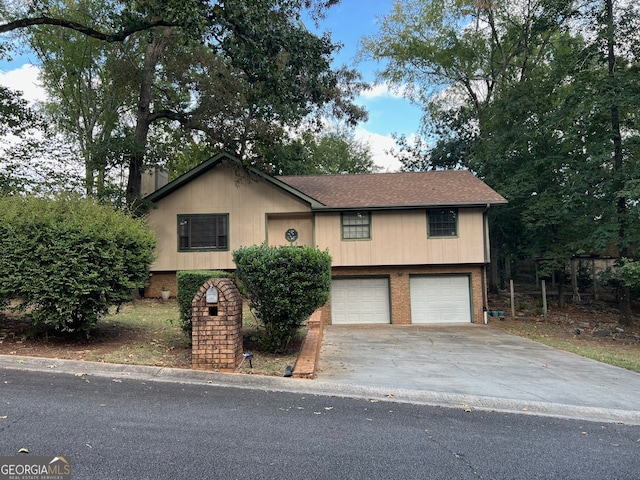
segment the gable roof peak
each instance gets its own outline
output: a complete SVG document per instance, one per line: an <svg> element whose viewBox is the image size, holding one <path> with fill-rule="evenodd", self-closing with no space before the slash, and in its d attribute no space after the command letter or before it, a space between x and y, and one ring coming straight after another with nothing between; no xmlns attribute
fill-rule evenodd
<svg viewBox="0 0 640 480"><path fill-rule="evenodd" d="M318 201L293 187L251 166L244 165L240 159L229 153L223 152L211 157L154 192L146 196L145 200L152 202L156 202L176 191L206 172L211 170L225 161L243 171L249 178L260 179L272 184L307 203L313 208L324 206Z"/></svg>

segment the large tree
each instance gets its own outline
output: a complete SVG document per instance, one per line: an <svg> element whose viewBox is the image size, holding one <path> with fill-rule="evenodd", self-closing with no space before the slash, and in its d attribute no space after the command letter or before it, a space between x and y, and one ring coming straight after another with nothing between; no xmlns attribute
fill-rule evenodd
<svg viewBox="0 0 640 480"><path fill-rule="evenodd" d="M93 190L93 174L104 171L94 157L105 157L98 150L104 150L108 135L104 135L102 140L91 137L99 127L96 120L105 112L97 113L103 107L91 96L100 97L98 92L99 79L90 75L96 74L95 61L91 59L92 53L98 57L107 50L87 41L89 38L109 44L116 44L131 40L132 35L161 27L178 27L191 31L196 35L203 30L210 7L208 2L197 0L172 0L160 2L151 0L117 2L108 0L93 3L85 1L36 1L26 2L0 2L0 33L15 33L12 37L5 36L8 42L0 44L0 55L7 56L16 43L16 34L33 33L37 28L50 30L40 38L36 46L40 54L51 54L58 61L45 82L50 87L57 83L57 91L52 95L58 102L51 108L57 111L56 121L68 134L71 124L77 129L75 138L86 161L85 183L88 190ZM50 48L55 46L56 40L59 46L69 47L67 51L56 50L53 54ZM82 90L83 83L93 93ZM71 65L71 58L77 60L76 65ZM65 113L71 113L70 118L64 119ZM119 112L112 112L110 116L117 116ZM109 130L108 126L102 125L102 129ZM81 90L83 97L77 93Z"/></svg>
<svg viewBox="0 0 640 480"><path fill-rule="evenodd" d="M610 240L623 262L635 256L640 240L638 219L640 213L638 209L640 173L639 150L640 132L637 113L640 108L640 89L637 78L640 67L640 39L637 34L640 27L640 10L635 3L610 0L598 0L591 3L586 15L595 24L595 33L585 54L596 67L586 71L586 81L594 86L595 94L590 104L589 116L593 117L592 111L599 117L605 137L598 144L601 148L600 161L607 171L603 198L608 208L604 216L606 231L611 234ZM620 304L620 320L623 325L631 325L631 292L629 283L621 282L618 289Z"/></svg>
<svg viewBox="0 0 640 480"><path fill-rule="evenodd" d="M566 260L577 253L617 250L622 256L631 256L637 243L638 170L637 159L638 130L637 115L638 26L638 8L629 2L596 1L579 4L549 0L523 0L500 2L444 2L418 1L397 1L393 13L383 21L380 34L364 44L374 58L388 61L380 79L397 84L407 83L413 99L425 106L424 132L429 141L410 145L404 140L405 168L469 167L509 199L510 205L494 213L492 221L492 243L512 256L546 258L549 270L563 271ZM628 322L628 291L620 290L622 322Z"/></svg>
<svg viewBox="0 0 640 480"><path fill-rule="evenodd" d="M141 85L134 136L134 147L129 164L128 198L133 200L139 191L139 171L143 165L146 137L152 123L162 120L174 121L184 127L204 131L209 143L223 148L254 163L260 146L274 143L288 129L296 126L306 117L331 105L332 113L353 123L364 117L364 112L352 104L350 95L342 86L342 81L349 81L354 77L350 71L334 71L330 66L331 56L337 47L326 37L317 37L304 28L300 13L305 3L298 0L261 0L249 2L231 2L215 5L208 19L209 23L203 38L209 48L205 51L183 51L182 59L195 54L194 60L181 71L172 71L177 62L165 64L163 84L190 86L191 97L180 105L166 101L152 102L158 65L162 63L162 56L169 48L174 37L181 38L180 32L167 28L156 30L146 48L141 70Z"/></svg>
<svg viewBox="0 0 640 480"><path fill-rule="evenodd" d="M70 188L76 185L75 178L68 170L65 163L69 156L69 149L60 143L55 135L41 135L47 128L47 124L37 110L30 106L19 91L13 91L0 85L0 196L20 194L26 191L33 192L50 192L56 190L59 185L65 185ZM35 157L41 158L34 169L30 161ZM60 174L61 170L67 172L62 180Z"/></svg>
<svg viewBox="0 0 640 480"><path fill-rule="evenodd" d="M204 131L206 144L216 149L223 148L254 162L262 146L271 144L309 115L319 115L328 112L354 123L364 117L364 111L353 104L357 74L347 69L335 70L330 67L331 56L337 47L328 36L318 37L307 31L301 20L302 8L312 8L316 15L336 1L286 0L232 1L215 3L201 2L147 2L104 2L104 15L89 16L86 23L93 22L89 29L76 27L85 24L69 13L73 7L77 16L81 2L68 2L47 8L45 18L66 18L65 27L103 40L128 39L127 53L137 53L126 71L131 88L135 88L135 100L128 115L118 117L126 124L117 130L125 135L123 158L128 170L127 199L131 205L139 197L141 172L149 162L149 137L175 139L171 131L177 129ZM59 28L60 23L43 20L46 29ZM95 32L112 32L108 38ZM50 51L49 60L59 61ZM203 140L197 135L191 135L191 139ZM67 42L60 42L59 47L64 49Z"/></svg>
<svg viewBox="0 0 640 480"><path fill-rule="evenodd" d="M447 0L443 2L426 0L396 0L392 12L382 20L378 33L362 40L363 54L384 63L378 79L404 88L404 93L424 107L425 113L424 121L425 127L448 128L452 118L446 118L447 123L438 125L437 121L442 116L455 111L464 116L462 126L467 128L468 120L473 120L473 127L481 137L487 120L486 110L497 93L506 86L526 79L537 65L546 61L560 32L564 29L571 13L570 3L541 0L509 0L502 2L479 2L475 0Z"/></svg>
<svg viewBox="0 0 640 480"><path fill-rule="evenodd" d="M424 109L422 132L429 142L419 140L412 146L402 137L400 158L408 169L455 168L464 167L472 169L512 201L505 185L512 172L507 169L522 163L513 153L520 153L505 134L502 140L507 142L504 152L495 152L496 138L496 113L502 121L510 121L500 110L492 108L498 98L513 87L524 86L539 76L535 69L549 64L557 47L564 44L566 22L571 13L568 5L558 1L558 5L542 0L511 0L503 2L449 1L397 0L390 14L382 20L379 33L363 41L364 54L383 62L379 80L403 87L407 95ZM521 249L523 241L510 242L510 238L500 236L518 229L520 225L501 225L493 220L493 244L500 248L493 253L509 255ZM497 254L492 256L491 289L497 289ZM502 162L501 167L489 166L491 161ZM512 202L508 208L513 212L515 207ZM524 188L534 187L530 184L520 185ZM518 112L521 119L527 114Z"/></svg>
<svg viewBox="0 0 640 480"><path fill-rule="evenodd" d="M265 167L269 173L277 175L315 175L372 173L378 170L373 160L369 146L360 140L356 139L353 131L343 126L335 126L316 134L311 131L306 131L285 143L271 147L265 156L266 163Z"/></svg>
<svg viewBox="0 0 640 480"><path fill-rule="evenodd" d="M124 131L126 125L123 121L130 113L135 95L131 88L130 59L129 51L134 48L131 41L106 42L90 37L71 29L51 28L34 28L28 38L30 45L37 55L41 72L40 78L48 96L45 108L48 117L57 128L72 144L77 144L84 164L86 194L103 198L108 196L109 172L111 167L118 164L126 146ZM66 15L86 23L100 17L108 18L112 6L109 2L103 3L95 1L79 3L77 11L66 10Z"/></svg>

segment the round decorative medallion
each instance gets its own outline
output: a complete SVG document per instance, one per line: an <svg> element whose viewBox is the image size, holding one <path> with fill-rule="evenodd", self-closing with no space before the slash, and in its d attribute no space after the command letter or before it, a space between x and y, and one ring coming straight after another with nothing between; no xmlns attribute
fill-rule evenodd
<svg viewBox="0 0 640 480"><path fill-rule="evenodd" d="M287 241L292 242L296 241L298 237L298 233L296 229L292 228L289 228L285 233L285 237Z"/></svg>

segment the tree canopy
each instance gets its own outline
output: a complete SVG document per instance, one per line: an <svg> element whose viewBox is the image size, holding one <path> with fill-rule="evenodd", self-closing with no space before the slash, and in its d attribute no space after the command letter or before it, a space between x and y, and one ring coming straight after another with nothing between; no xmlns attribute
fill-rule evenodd
<svg viewBox="0 0 640 480"><path fill-rule="evenodd" d="M126 198L129 204L135 203L140 191L141 172L147 167L168 161L168 156L191 144L194 150L213 152L226 150L254 164L264 162L261 153L285 140L304 122L310 125L329 115L353 125L366 116L364 110L353 103L356 94L364 85L356 71L346 68L334 69L331 65L332 56L339 47L327 35L317 36L307 31L301 19L302 9L310 9L317 19L336 0L260 0L211 3L197 0L160 2L152 0L137 1L85 0L72 2L38 2L24 10L12 10L2 3L5 29L27 28L25 37L38 54L43 70L44 83L52 100L49 111L59 128L79 144L85 166L86 191L92 193L105 188L104 180L111 168L126 168L128 177Z"/></svg>
<svg viewBox="0 0 640 480"><path fill-rule="evenodd" d="M344 126L335 126L319 134L309 131L303 132L298 138L294 138L287 142L270 148L265 157L269 173L277 175L314 175L371 173L377 171L369 146L356 138L353 131Z"/></svg>
<svg viewBox="0 0 640 480"><path fill-rule="evenodd" d="M611 253L631 259L638 243L638 178L637 147L640 136L636 111L640 106L637 81L640 21L636 4L601 0L577 4L552 0L513 0L502 2L397 0L390 15L383 19L379 33L363 42L365 53L386 63L379 80L402 86L412 99L424 107L422 138L411 144L402 137L399 155L406 169L469 168L505 196L510 204L492 213L492 241L504 257L545 258L548 270L562 272L567 260L577 254ZM628 293L620 289L622 323L630 321Z"/></svg>

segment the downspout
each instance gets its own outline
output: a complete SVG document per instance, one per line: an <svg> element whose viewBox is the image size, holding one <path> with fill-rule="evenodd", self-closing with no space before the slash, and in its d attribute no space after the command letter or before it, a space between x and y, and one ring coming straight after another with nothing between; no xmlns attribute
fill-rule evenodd
<svg viewBox="0 0 640 480"><path fill-rule="evenodd" d="M488 322L488 300L486 288L486 266L488 261L490 261L489 253L488 236L487 222L486 215L490 207L490 203L487 203L483 211L483 235L484 253L485 261L482 267L481 283L482 287L482 297L484 324L486 325Z"/></svg>

